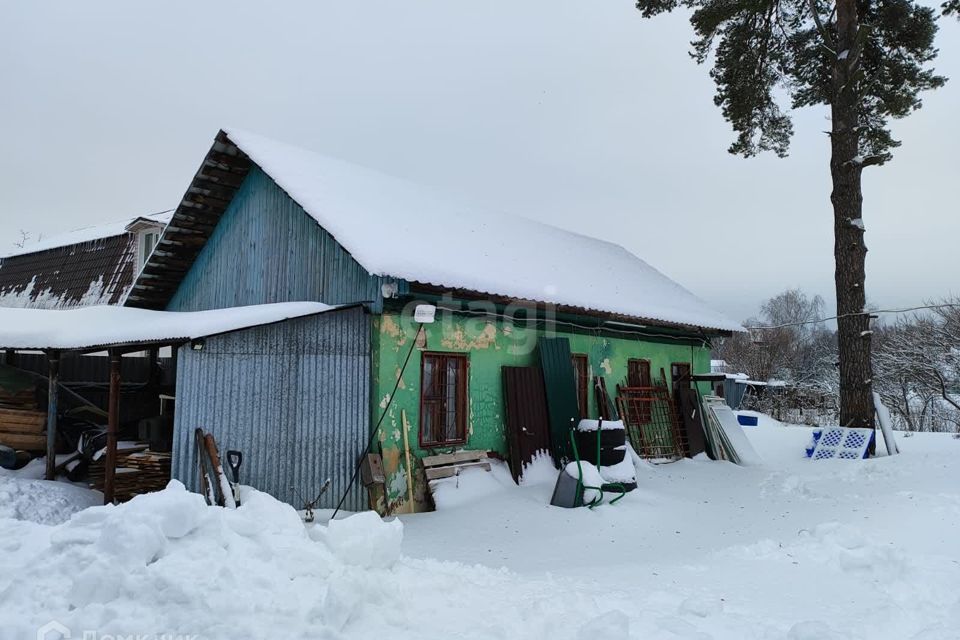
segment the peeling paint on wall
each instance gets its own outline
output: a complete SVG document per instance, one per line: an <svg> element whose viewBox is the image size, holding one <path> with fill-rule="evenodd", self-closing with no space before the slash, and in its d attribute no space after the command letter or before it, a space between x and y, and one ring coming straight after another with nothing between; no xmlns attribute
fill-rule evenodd
<svg viewBox="0 0 960 640"><path fill-rule="evenodd" d="M471 337L467 332L467 328L463 326L455 326L451 332L445 334L441 340L441 345L444 350L461 352L468 351L489 349L491 346L497 349L501 348L496 344L497 330L494 322L486 322L480 332Z"/></svg>
<svg viewBox="0 0 960 640"><path fill-rule="evenodd" d="M494 451L506 457L508 453L502 391L501 366L529 366L537 364L537 354L531 347L542 332L531 326L447 315L442 321L424 326L424 339L419 339L384 422L380 438L387 485L386 506L401 511L406 509L406 482L400 414L405 410L410 426L410 444L414 470L415 511L430 509L427 485L419 459L426 455L447 452L450 448L420 449L419 442L420 359L424 351L468 353L468 441L462 449ZM691 362L695 372L709 371L709 349L682 343L647 342L636 337L607 337L584 333L570 333L557 329L556 334L569 338L572 353L586 354L591 378L597 372L606 377L610 394L626 377L629 358L650 359L652 375L658 379L662 368L668 379L672 362ZM391 311L380 317L379 328L374 329L375 344L372 350L378 356L373 368L375 408L371 419L374 424L383 411L417 327ZM589 413L596 416L596 401L591 392L588 398Z"/></svg>

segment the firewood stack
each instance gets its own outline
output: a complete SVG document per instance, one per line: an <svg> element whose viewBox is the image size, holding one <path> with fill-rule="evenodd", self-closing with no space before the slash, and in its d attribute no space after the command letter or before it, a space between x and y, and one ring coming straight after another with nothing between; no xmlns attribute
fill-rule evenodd
<svg viewBox="0 0 960 640"><path fill-rule="evenodd" d="M16 391L4 390L0 393L0 443L12 448L32 452L45 452L46 444L45 428L47 416L46 412L38 411L34 392L30 388Z"/></svg>
<svg viewBox="0 0 960 640"><path fill-rule="evenodd" d="M171 478L171 453L154 452L144 447L135 447L118 451L114 490L115 499L123 503L137 495L164 489ZM104 491L105 455L97 461L90 465L87 479L93 489Z"/></svg>

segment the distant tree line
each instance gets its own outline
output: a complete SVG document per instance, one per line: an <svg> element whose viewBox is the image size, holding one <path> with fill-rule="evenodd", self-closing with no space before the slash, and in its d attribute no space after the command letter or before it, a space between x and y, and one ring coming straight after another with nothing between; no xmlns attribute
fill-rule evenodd
<svg viewBox="0 0 960 640"><path fill-rule="evenodd" d="M714 358L726 361L729 372L741 372L760 382L781 381L783 385L747 395L744 407L788 417L797 422L820 423L838 421L839 383L837 335L824 318L824 300L818 296L811 296L792 288L762 303L760 315L743 321L750 331L717 341L714 345ZM879 317L872 322L874 388L892 414L897 428L908 431L960 432L960 298L954 297L928 303L932 308L886 323Z"/></svg>

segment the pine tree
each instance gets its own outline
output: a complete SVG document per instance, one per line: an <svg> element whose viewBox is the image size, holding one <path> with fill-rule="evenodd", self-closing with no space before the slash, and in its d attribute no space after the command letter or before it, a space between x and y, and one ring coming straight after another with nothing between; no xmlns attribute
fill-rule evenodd
<svg viewBox="0 0 960 640"><path fill-rule="evenodd" d="M793 127L786 109L825 105L831 110L831 171L835 245L834 249L840 371L840 419L842 426L873 427L870 317L865 311L865 256L861 179L863 169L890 161L892 150L901 144L890 135L889 119L905 117L922 105L918 93L943 86L945 79L928 66L938 53L933 44L937 30L935 10L907 0L657 0L637 0L637 8L647 18L682 7L692 10L691 22L695 32L692 55L699 64L713 58L712 76L717 88L714 100L737 134L729 152L747 157L769 150L782 157L787 154ZM960 0L949 0L944 12L960 11Z"/></svg>

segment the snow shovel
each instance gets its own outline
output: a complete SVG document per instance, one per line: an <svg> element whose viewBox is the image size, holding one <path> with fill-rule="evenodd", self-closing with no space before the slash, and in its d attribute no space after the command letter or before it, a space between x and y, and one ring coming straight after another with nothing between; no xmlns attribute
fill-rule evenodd
<svg viewBox="0 0 960 640"><path fill-rule="evenodd" d="M227 459L227 463L231 471L232 479L231 486L236 507L241 506L240 495L240 489L239 470L243 459L242 452L235 450L228 450L226 454Z"/></svg>

